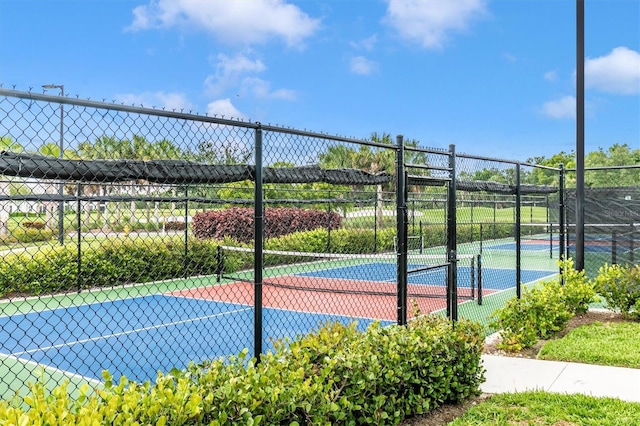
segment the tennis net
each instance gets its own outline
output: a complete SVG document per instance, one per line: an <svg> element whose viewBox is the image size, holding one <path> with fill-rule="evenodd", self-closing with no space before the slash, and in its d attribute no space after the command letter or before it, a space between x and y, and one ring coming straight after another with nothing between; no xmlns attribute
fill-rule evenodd
<svg viewBox="0 0 640 426"><path fill-rule="evenodd" d="M345 254L339 253L321 253L275 250L263 250L263 259L262 284L276 288L340 294L353 294L387 296L397 296L398 254L392 253ZM426 297L445 298L446 294L450 263L444 255L408 254L407 295L411 297ZM253 282L255 276L253 248L226 246L222 246L219 261L218 275L220 279L236 281ZM457 262L457 277L458 297L462 299L474 299L478 294L478 280L481 276L475 255L459 255Z"/></svg>

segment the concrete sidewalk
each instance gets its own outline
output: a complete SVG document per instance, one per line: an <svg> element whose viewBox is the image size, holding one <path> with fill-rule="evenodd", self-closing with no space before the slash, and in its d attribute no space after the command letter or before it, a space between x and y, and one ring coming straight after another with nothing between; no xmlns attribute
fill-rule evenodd
<svg viewBox="0 0 640 426"><path fill-rule="evenodd" d="M640 402L640 369L603 366L587 364L490 355L482 355L486 381L480 386L483 393L499 393L518 392L528 390L544 390L550 392L570 394L583 394L598 397L612 397L632 402Z"/></svg>

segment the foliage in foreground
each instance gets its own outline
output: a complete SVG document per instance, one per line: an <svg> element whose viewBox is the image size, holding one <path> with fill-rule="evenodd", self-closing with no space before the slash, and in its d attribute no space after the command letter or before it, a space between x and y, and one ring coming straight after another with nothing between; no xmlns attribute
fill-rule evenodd
<svg viewBox="0 0 640 426"><path fill-rule="evenodd" d="M136 424L173 425L248 425L315 424L320 425L397 424L406 416L426 412L446 402L457 402L478 394L484 374L480 359L483 343L481 326L464 320L457 322L455 328L445 318L421 317L405 327L372 325L364 332L357 331L355 325L328 324L314 333L293 342L279 342L274 351L264 355L260 363L246 359L246 350L237 357L213 361L169 374L159 374L156 383L134 384L124 378L116 385L106 372L104 388L91 393L87 387L81 390L81 396L75 400L69 397L64 384L48 394L42 383L32 385L30 395L23 399L29 408L23 409L19 401L0 402L0 425L19 424L78 425L127 425Z"/></svg>
<svg viewBox="0 0 640 426"><path fill-rule="evenodd" d="M599 271L598 275L595 279L596 286L599 292L605 299L609 307L632 319L640 320L640 265L631 266L611 265L605 264Z"/></svg>
<svg viewBox="0 0 640 426"><path fill-rule="evenodd" d="M595 302L596 295L595 284L587 279L584 271L576 271L573 267L573 261L570 259L560 263L563 272L560 278L549 281L545 281L530 289L525 288L520 299L514 297L494 313L492 326L500 329L501 340L498 347L507 351L517 352L525 348L533 346L539 339L547 339L564 328L571 317L577 313L586 312L590 303Z"/></svg>
<svg viewBox="0 0 640 426"><path fill-rule="evenodd" d="M634 425L639 424L640 414L640 403L627 402L613 398L600 398L583 395L572 395L549 393L541 391L527 391L529 392L497 394L470 409L463 415L449 424L451 426L504 425L523 425L527 424L544 425L580 425L603 426Z"/></svg>

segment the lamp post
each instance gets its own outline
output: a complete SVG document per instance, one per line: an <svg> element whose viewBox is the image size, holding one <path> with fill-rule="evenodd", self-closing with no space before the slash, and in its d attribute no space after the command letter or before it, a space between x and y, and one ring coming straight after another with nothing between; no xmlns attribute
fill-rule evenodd
<svg viewBox="0 0 640 426"><path fill-rule="evenodd" d="M58 239L61 246L64 242L64 202L62 198L64 194L64 185L61 180L58 187L58 195L60 196L60 200L58 204ZM60 102L60 117L59 140L59 158L63 159L64 141L64 104ZM43 89L60 89L60 96L64 96L64 85L47 84L42 86Z"/></svg>

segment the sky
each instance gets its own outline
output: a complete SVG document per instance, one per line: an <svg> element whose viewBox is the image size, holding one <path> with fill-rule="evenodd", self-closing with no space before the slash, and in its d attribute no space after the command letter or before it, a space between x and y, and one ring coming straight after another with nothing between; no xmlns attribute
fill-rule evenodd
<svg viewBox="0 0 640 426"><path fill-rule="evenodd" d="M576 0L0 0L0 84L5 88L40 91L43 84L64 84L66 95L211 114L355 138L369 138L372 133L402 135L424 147L445 148L454 143L458 152L523 161L576 150ZM640 150L640 0L585 0L585 152L619 143Z"/></svg>

